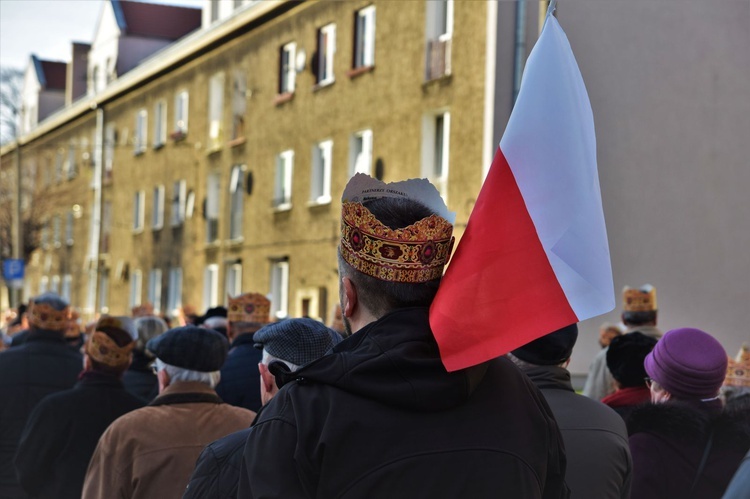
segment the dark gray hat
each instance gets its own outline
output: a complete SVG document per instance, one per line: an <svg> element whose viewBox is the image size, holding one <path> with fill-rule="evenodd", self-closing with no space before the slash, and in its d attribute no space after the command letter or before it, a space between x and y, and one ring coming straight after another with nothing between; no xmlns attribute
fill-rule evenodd
<svg viewBox="0 0 750 499"><path fill-rule="evenodd" d="M323 356L328 350L342 340L341 336L335 331L327 327L321 322L308 318L301 318L297 319L289 319L267 325L258 330L253 337L256 348L263 349L273 356L299 366L304 365Z"/></svg>
<svg viewBox="0 0 750 499"><path fill-rule="evenodd" d="M181 327L174 328L148 341L146 348L164 363L190 370L205 372L219 371L226 360L229 345L227 339L215 331L195 326L189 325Z"/></svg>
<svg viewBox="0 0 750 499"><path fill-rule="evenodd" d="M512 351L513 355L526 362L537 365L559 365L570 357L577 339L578 333L577 324L572 324L548 334Z"/></svg>

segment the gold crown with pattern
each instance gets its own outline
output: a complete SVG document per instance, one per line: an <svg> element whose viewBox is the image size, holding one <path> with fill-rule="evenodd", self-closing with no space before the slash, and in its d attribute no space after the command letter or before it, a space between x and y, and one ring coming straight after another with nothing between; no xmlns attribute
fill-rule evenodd
<svg viewBox="0 0 750 499"><path fill-rule="evenodd" d="M644 312L657 311L656 290L651 284L646 284L639 289L631 288L627 286L623 289L622 298L623 296L623 310L627 312Z"/></svg>
<svg viewBox="0 0 750 499"><path fill-rule="evenodd" d="M727 374L724 382L724 386L746 387L750 387L750 350L746 344L743 344L735 360L730 358L728 360Z"/></svg>
<svg viewBox="0 0 750 499"><path fill-rule="evenodd" d="M130 354L134 348L135 342L131 342L126 345L121 347L108 335L101 331L95 331L90 337L86 344L86 352L93 360L111 367L121 367L130 362Z"/></svg>
<svg viewBox="0 0 750 499"><path fill-rule="evenodd" d="M433 214L404 228L392 229L383 224L360 202L344 202L342 208L340 251L345 261L358 271L384 281L403 283L422 283L442 277L444 267L450 256L453 243L452 224L440 216Z"/></svg>
<svg viewBox="0 0 750 499"><path fill-rule="evenodd" d="M36 328L46 330L63 331L68 328L70 307L68 306L61 310L57 310L49 304L43 303L36 303L31 299L27 313L28 315L28 321L30 325Z"/></svg>
<svg viewBox="0 0 750 499"><path fill-rule="evenodd" d="M264 295L257 293L246 293L233 298L228 295L227 322L249 322L263 324L269 323L270 311L270 302Z"/></svg>

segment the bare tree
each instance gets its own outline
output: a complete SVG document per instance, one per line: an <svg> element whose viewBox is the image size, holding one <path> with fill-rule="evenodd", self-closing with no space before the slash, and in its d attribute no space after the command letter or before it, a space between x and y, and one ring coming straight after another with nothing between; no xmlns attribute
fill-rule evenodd
<svg viewBox="0 0 750 499"><path fill-rule="evenodd" d="M19 124L19 118L22 101L22 90L24 74L22 70L8 67L0 67L0 145L5 144L15 139Z"/></svg>

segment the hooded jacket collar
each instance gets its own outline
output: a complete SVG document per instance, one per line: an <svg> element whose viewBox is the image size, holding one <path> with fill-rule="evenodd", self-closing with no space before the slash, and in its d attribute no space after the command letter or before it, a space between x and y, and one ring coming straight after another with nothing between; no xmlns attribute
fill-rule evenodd
<svg viewBox="0 0 750 499"><path fill-rule="evenodd" d="M533 382L539 389L561 389L567 391L574 392L571 381L570 372L565 368L557 366L535 366L537 367L522 370Z"/></svg>
<svg viewBox="0 0 750 499"><path fill-rule="evenodd" d="M448 373L441 362L438 348L429 326L429 309L425 307L397 309L361 329L334 347L331 353L293 373L283 372L276 373L281 385L293 380L299 384L314 383L329 385L388 405L421 411L445 410L465 402L484 376L487 364L459 371Z"/></svg>

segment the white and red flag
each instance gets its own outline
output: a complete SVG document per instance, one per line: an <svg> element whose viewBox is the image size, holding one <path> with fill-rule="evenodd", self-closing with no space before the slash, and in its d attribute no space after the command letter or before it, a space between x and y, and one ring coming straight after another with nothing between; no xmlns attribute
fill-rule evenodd
<svg viewBox="0 0 750 499"><path fill-rule="evenodd" d="M430 322L446 369L452 371L475 365L503 354L562 327L613 310L615 302L611 265L596 162L596 143L592 111L583 80L566 35L555 18L549 13L544 28L527 61L518 97L493 162L461 239L430 310Z"/></svg>

